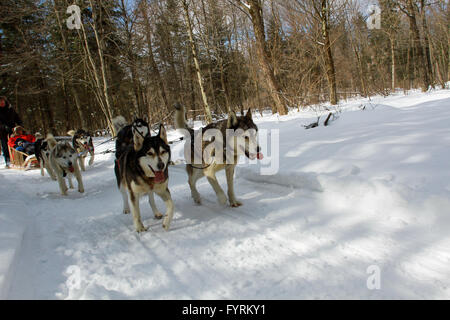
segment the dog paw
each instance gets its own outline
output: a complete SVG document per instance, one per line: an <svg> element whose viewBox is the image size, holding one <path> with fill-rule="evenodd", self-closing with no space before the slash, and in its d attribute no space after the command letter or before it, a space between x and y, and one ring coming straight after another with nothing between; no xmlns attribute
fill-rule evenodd
<svg viewBox="0 0 450 320"><path fill-rule="evenodd" d="M84 193L84 188L80 188L78 189L79 193Z"/></svg>
<svg viewBox="0 0 450 320"><path fill-rule="evenodd" d="M230 201L230 206L234 208L237 208L242 206L243 204L242 202L235 200L234 201Z"/></svg>
<svg viewBox="0 0 450 320"><path fill-rule="evenodd" d="M200 196L193 196L193 199L196 204L201 205L201 200Z"/></svg>
<svg viewBox="0 0 450 320"><path fill-rule="evenodd" d="M160 220L163 218L163 214L159 212L158 212L154 214L155 218L155 219Z"/></svg>
<svg viewBox="0 0 450 320"><path fill-rule="evenodd" d="M142 222L140 225L136 226L136 232L138 233L142 233L147 231L148 229L149 228L145 228L142 224Z"/></svg>

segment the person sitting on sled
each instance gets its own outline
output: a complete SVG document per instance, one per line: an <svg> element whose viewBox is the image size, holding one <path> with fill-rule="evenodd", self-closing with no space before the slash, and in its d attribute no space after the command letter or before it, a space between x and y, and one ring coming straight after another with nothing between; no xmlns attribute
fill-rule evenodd
<svg viewBox="0 0 450 320"><path fill-rule="evenodd" d="M20 126L16 126L13 131L13 135L8 141L8 145L12 148L30 155L35 153L35 146L34 144L37 138L33 135L26 133L24 128Z"/></svg>

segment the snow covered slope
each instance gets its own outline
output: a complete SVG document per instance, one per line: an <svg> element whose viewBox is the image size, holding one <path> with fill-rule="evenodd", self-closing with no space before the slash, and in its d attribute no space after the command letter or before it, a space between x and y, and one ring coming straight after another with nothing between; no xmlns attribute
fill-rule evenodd
<svg viewBox="0 0 450 320"><path fill-rule="evenodd" d="M236 172L236 193L245 205L237 210L217 204L215 194L205 179L198 184L204 203L199 207L192 202L183 165L170 168L170 188L177 209L170 232L164 232L160 221L154 221L146 199L141 204L144 224L151 227L148 233L139 235L134 232L131 216L121 215L121 198L115 184L112 155L97 156L95 165L83 175L86 193L81 195L74 191L64 198L59 195L57 183L35 171L0 170L0 298L85 299L233 299L420 298L450 298L450 91L443 90L425 94L417 93L365 100L356 100L343 104L343 113L331 126L305 130L301 125L311 123L317 116L311 112L293 112L286 117L269 116L257 119L260 129L280 129L280 169L276 175L260 175L260 165L241 164ZM381 289L369 290L367 282L373 268L380 271ZM183 144L179 143L172 148L175 160L181 157ZM97 148L97 153L114 146L110 144ZM225 176L220 173L220 182L225 187ZM163 203L157 200L158 207L164 209Z"/></svg>

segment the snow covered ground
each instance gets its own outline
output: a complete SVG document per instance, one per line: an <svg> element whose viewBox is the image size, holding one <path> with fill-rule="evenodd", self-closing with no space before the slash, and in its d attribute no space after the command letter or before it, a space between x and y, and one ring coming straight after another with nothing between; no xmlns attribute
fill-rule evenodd
<svg viewBox="0 0 450 320"><path fill-rule="evenodd" d="M170 189L177 209L170 232L164 231L160 221L155 221L145 198L141 203L144 225L150 226L149 232L139 235L134 232L131 216L121 214L122 204L113 173L113 155L98 155L94 165L83 174L86 193L82 195L72 190L66 198L59 195L57 183L35 171L0 170L0 299L329 299L450 298L450 90L441 90L426 94L414 92L406 96L399 94L386 98L360 99L344 103L339 119L330 126L306 130L301 126L317 119L313 111L293 112L286 117L268 116L257 120L260 129L280 129L280 168L278 174L266 176L260 174L260 164L241 164L236 172L236 193L244 203L244 207L233 209L219 205L212 189L205 179L198 184L204 203L199 207L191 200L184 165L170 168ZM369 290L367 283L374 270L379 270L381 289ZM174 161L181 158L182 142L173 146ZM96 148L97 153L113 147L113 143ZM219 179L225 187L225 178L222 172ZM157 205L164 210L164 204L158 199Z"/></svg>

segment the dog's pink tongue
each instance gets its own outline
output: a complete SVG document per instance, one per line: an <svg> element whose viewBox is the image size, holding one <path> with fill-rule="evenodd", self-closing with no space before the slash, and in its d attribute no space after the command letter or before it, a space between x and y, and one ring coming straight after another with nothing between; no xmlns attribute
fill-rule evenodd
<svg viewBox="0 0 450 320"><path fill-rule="evenodd" d="M75 167L71 166L68 168L71 173L75 172L74 171L74 168Z"/></svg>
<svg viewBox="0 0 450 320"><path fill-rule="evenodd" d="M257 155L257 159L259 160L263 160L264 156L262 153L258 153Z"/></svg>
<svg viewBox="0 0 450 320"><path fill-rule="evenodd" d="M165 181L165 178L164 171L159 171L155 172L155 182L157 183L161 183Z"/></svg>

